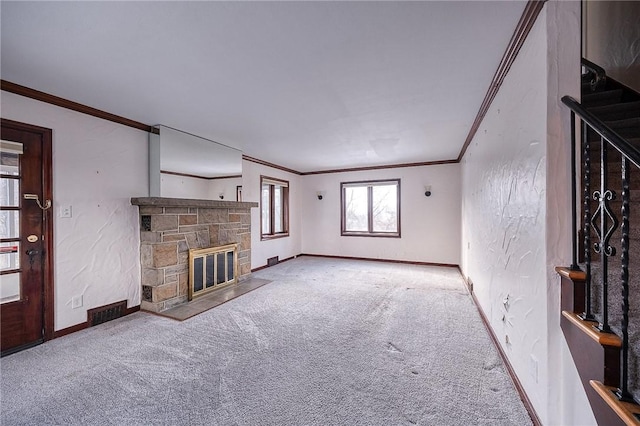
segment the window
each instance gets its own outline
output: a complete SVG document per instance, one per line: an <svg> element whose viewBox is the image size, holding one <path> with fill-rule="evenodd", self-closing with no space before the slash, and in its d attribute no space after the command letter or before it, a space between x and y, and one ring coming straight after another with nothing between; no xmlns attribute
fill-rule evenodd
<svg viewBox="0 0 640 426"><path fill-rule="evenodd" d="M341 195L342 223L341 236L365 236L400 237L400 179L392 180L341 183Z"/></svg>
<svg viewBox="0 0 640 426"><path fill-rule="evenodd" d="M261 240L270 239L274 238L285 237L289 235L289 185L288 181L281 180L264 176L261 176Z"/></svg>

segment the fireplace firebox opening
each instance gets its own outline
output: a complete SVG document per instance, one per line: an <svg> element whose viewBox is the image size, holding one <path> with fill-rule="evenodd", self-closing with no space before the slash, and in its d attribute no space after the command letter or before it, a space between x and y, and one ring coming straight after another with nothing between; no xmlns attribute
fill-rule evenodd
<svg viewBox="0 0 640 426"><path fill-rule="evenodd" d="M238 252L237 248L238 244L234 243L223 246L189 250L189 283L188 300L192 300L219 288L236 283L238 272Z"/></svg>

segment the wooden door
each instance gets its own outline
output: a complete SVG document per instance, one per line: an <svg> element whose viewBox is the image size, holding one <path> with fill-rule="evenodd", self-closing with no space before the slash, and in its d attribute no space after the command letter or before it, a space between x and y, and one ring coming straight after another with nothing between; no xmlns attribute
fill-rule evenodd
<svg viewBox="0 0 640 426"><path fill-rule="evenodd" d="M53 295L51 261L52 257L51 170L51 130L2 119L1 128L2 148L0 154L0 324L1 355L6 355L40 343L53 336Z"/></svg>

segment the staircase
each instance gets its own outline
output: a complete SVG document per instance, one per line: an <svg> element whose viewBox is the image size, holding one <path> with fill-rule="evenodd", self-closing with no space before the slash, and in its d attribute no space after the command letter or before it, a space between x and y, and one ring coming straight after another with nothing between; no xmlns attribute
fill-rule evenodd
<svg viewBox="0 0 640 426"><path fill-rule="evenodd" d="M640 94L607 77L603 69L583 59L582 104L566 96L563 101L579 119L581 141L574 151L579 157L580 170L574 167L574 189L575 199L573 263L569 268L556 268L561 277L562 295L562 311L561 326L598 423L602 425L640 425L640 302ZM576 147L575 136L571 146Z"/></svg>

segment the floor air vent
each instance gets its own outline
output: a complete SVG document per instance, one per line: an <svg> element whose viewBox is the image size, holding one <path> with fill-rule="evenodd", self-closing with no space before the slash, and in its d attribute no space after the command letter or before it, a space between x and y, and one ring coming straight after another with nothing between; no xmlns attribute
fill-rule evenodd
<svg viewBox="0 0 640 426"><path fill-rule="evenodd" d="M101 324L123 316L124 316L126 311L127 301L123 299L123 301L118 302L100 307L94 308L87 311L88 317L88 322L89 326L93 326Z"/></svg>
<svg viewBox="0 0 640 426"><path fill-rule="evenodd" d="M279 263L279 257L277 256L270 258L267 259L267 266L273 266Z"/></svg>

